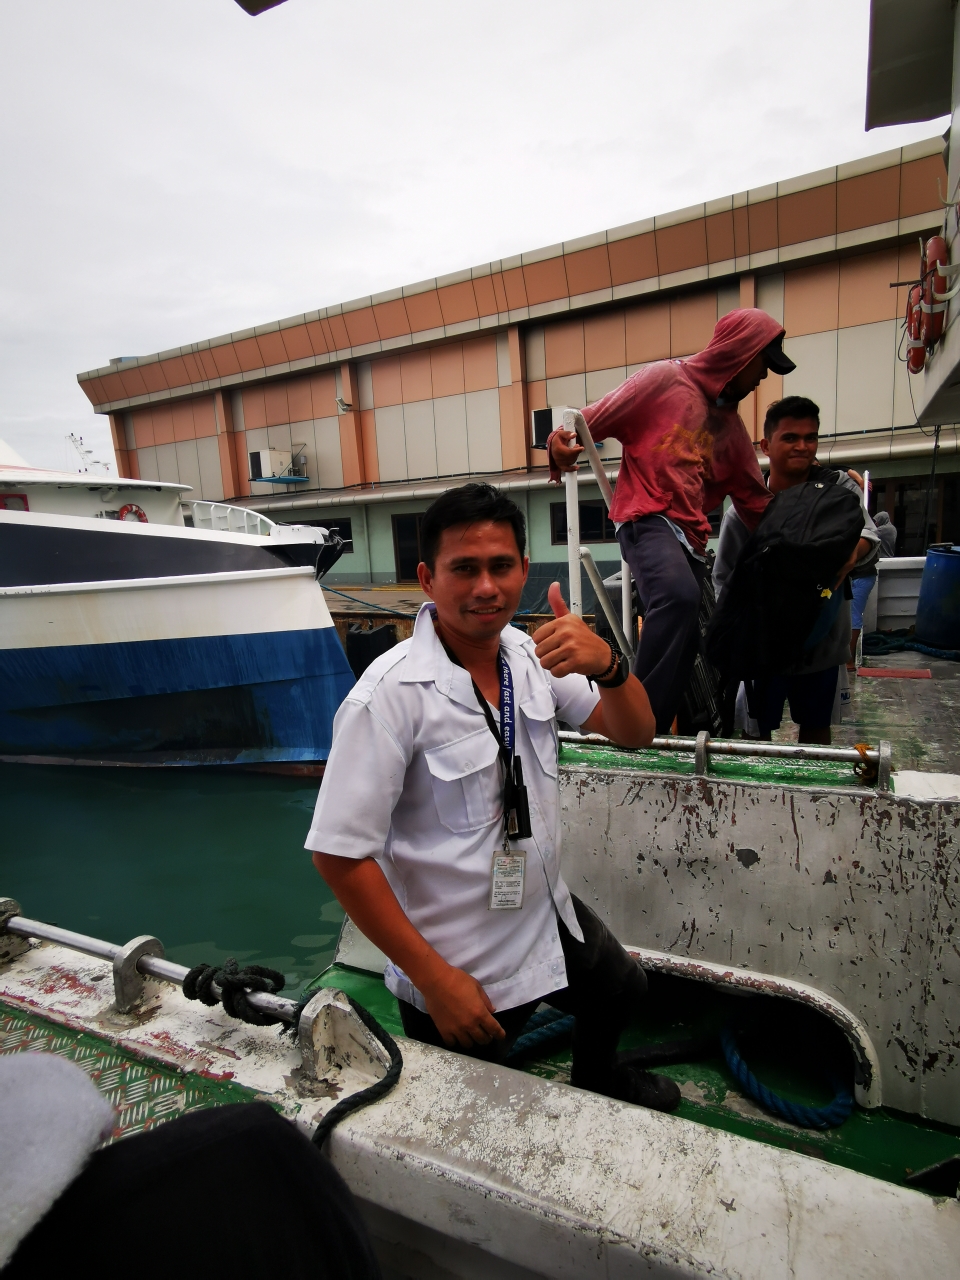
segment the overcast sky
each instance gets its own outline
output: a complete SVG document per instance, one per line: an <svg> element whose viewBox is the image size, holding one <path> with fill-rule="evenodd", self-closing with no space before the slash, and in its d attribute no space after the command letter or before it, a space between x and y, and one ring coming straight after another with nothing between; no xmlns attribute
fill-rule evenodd
<svg viewBox="0 0 960 1280"><path fill-rule="evenodd" d="M107 420L93 415L75 376L116 356L145 354L400 285L866 155L944 131L947 120L864 133L868 0L503 0L352 0L292 0L253 19L228 0L33 0L0 6L0 436L35 465L77 468L64 439L71 430L109 457Z"/></svg>

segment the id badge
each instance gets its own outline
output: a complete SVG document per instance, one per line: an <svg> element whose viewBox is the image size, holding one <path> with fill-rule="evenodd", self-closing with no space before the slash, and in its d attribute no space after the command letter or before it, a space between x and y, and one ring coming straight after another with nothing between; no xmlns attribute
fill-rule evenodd
<svg viewBox="0 0 960 1280"><path fill-rule="evenodd" d="M491 893L489 906L490 910L512 910L522 908L523 902L525 875L525 852L512 850L508 852L498 852L493 855Z"/></svg>

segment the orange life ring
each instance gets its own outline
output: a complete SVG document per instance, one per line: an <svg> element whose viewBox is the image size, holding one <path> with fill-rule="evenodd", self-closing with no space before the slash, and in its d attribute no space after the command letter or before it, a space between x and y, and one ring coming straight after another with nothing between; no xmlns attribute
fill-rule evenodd
<svg viewBox="0 0 960 1280"><path fill-rule="evenodd" d="M918 283L910 288L907 301L906 323L907 351L906 359L908 371L914 375L923 372L925 361L925 345L921 337L921 314L922 286Z"/></svg>
<svg viewBox="0 0 960 1280"><path fill-rule="evenodd" d="M921 302L921 339L928 350L933 348L942 336L947 302L937 301L936 296L945 294L949 288L946 276L939 272L940 265L949 263L949 252L944 238L938 235L930 238L926 244L924 254L923 296Z"/></svg>
<svg viewBox="0 0 960 1280"><path fill-rule="evenodd" d="M129 503L120 508L117 517L118 521L125 521L127 517L133 515L140 523L147 523L148 519L146 514L140 506L134 503Z"/></svg>

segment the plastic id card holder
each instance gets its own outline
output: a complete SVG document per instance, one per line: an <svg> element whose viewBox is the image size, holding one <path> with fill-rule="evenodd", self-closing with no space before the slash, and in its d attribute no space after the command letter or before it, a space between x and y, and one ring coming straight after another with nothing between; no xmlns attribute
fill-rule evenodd
<svg viewBox="0 0 960 1280"><path fill-rule="evenodd" d="M497 852L493 857L491 891L489 910L512 910L522 908L523 902L525 875L525 853L521 851Z"/></svg>

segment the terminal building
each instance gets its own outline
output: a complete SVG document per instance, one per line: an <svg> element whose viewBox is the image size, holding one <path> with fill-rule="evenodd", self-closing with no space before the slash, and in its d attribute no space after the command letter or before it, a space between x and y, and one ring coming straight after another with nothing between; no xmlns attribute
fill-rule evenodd
<svg viewBox="0 0 960 1280"><path fill-rule="evenodd" d="M932 429L919 425L902 347L907 288L893 284L918 278L921 241L943 225L943 140L938 138L360 299L82 373L78 380L96 412L109 415L120 475L190 484L194 497L249 506L279 521L336 527L348 546L328 582L383 583L415 580L420 516L435 495L470 478L486 478L508 490L527 513L534 586L567 575L564 493L549 484L543 443L559 408L593 403L646 363L693 354L707 344L718 317L739 306L761 306L786 327L785 349L798 368L784 379L771 374L740 408L747 429L758 441L767 404L786 394L807 394L821 406L821 461L871 471L874 510L887 509L899 531L898 554L918 554L932 541L960 540L960 457L956 427L942 427L935 452ZM581 537L605 572L619 563L614 531L588 473L581 477ZM620 446L608 441L601 455L615 478Z"/></svg>

